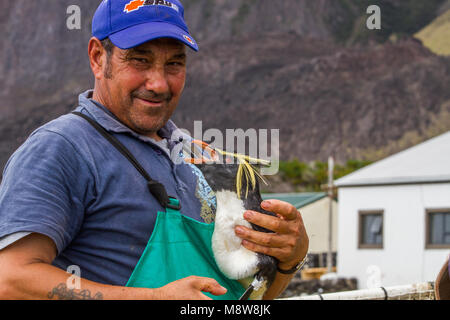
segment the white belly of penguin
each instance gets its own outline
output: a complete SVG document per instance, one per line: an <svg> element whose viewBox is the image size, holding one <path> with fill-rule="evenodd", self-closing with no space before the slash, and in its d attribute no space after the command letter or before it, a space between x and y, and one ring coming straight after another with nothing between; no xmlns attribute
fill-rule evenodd
<svg viewBox="0 0 450 320"><path fill-rule="evenodd" d="M241 245L242 239L235 235L235 226L240 225L251 228L250 223L245 220L243 216L245 210L243 201L238 198L236 193L229 191L223 190L216 192L217 206L214 232L212 238L212 248L216 262L220 269L228 278L237 280L253 276L258 270L257 266L258 262L256 253L247 249Z"/></svg>

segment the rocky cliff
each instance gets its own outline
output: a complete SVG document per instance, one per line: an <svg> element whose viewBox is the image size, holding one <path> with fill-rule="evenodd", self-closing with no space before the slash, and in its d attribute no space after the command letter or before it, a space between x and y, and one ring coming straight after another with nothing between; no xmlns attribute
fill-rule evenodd
<svg viewBox="0 0 450 320"><path fill-rule="evenodd" d="M185 0L186 16L192 32L200 44L201 51L196 54L190 53L187 84L184 96L174 117L179 126L191 130L195 120L203 120L203 128L251 128L280 129L282 159L297 157L302 161L325 160L331 153L340 161L350 158L379 158L450 129L450 59L435 55L404 31L386 41L387 37L379 32L368 33L362 20L366 16L360 1L306 0L261 1L240 0ZM90 20L99 1L85 0L18 0L0 3L0 26L2 33L0 48L0 167L4 165L11 154L36 127L71 110L76 103L78 93L93 86L87 55L87 43L90 37ZM66 8L75 3L81 8L81 30L68 30L66 26ZM430 14L415 24L417 31L435 18L443 1L430 1ZM398 8L402 14L399 1L381 1L389 10Z"/></svg>

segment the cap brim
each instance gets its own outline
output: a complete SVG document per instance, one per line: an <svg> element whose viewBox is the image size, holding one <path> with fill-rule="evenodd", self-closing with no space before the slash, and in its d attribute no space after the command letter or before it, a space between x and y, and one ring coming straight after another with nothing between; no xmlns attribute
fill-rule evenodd
<svg viewBox="0 0 450 320"><path fill-rule="evenodd" d="M195 40L184 30L172 24L164 22L149 22L147 23L139 24L117 32L110 35L109 38L113 44L121 49L129 49L159 38L172 38L180 41L195 51L198 51L198 46Z"/></svg>
<svg viewBox="0 0 450 320"><path fill-rule="evenodd" d="M447 259L447 260L440 271L436 279L435 284L435 290L436 300L450 300L450 285L449 264L449 259Z"/></svg>

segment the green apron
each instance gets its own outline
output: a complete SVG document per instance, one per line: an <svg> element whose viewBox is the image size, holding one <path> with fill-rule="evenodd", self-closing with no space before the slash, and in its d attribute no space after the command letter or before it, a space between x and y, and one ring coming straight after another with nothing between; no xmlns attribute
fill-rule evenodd
<svg viewBox="0 0 450 320"><path fill-rule="evenodd" d="M169 283L192 275L217 279L219 284L227 289L227 293L220 296L215 296L209 293L204 293L210 297L217 300L238 300L246 290L238 281L227 278L220 270L215 261L211 246L211 240L214 229L214 224L205 224L183 215L177 210L172 207L168 207L165 212L159 212L152 235L126 286L133 287L159 288ZM175 207L179 204L178 200L171 198L171 204Z"/></svg>
<svg viewBox="0 0 450 320"><path fill-rule="evenodd" d="M229 291L225 294L218 297L208 293L204 293L213 299L238 300L246 290L238 281L227 278L220 270L215 261L211 245L211 240L214 229L214 224L205 224L180 214L180 205L179 200L168 196L164 186L157 181L153 180L150 176L126 147L93 119L79 112L72 113L83 118L88 122L126 158L146 180L149 191L167 211L159 212L152 235L126 286L131 287L159 288L171 282L191 276L197 276L213 278Z"/></svg>

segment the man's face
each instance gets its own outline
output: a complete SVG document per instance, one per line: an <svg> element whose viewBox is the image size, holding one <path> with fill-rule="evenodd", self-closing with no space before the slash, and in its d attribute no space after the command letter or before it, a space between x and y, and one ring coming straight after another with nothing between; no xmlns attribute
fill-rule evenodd
<svg viewBox="0 0 450 320"><path fill-rule="evenodd" d="M184 44L172 39L157 39L132 49L124 50L115 47L109 61L103 68L104 77L100 81L99 88L101 92L101 102L117 116L128 127L141 134L155 138L156 133L169 120L176 108L185 85L186 71L186 50Z"/></svg>

